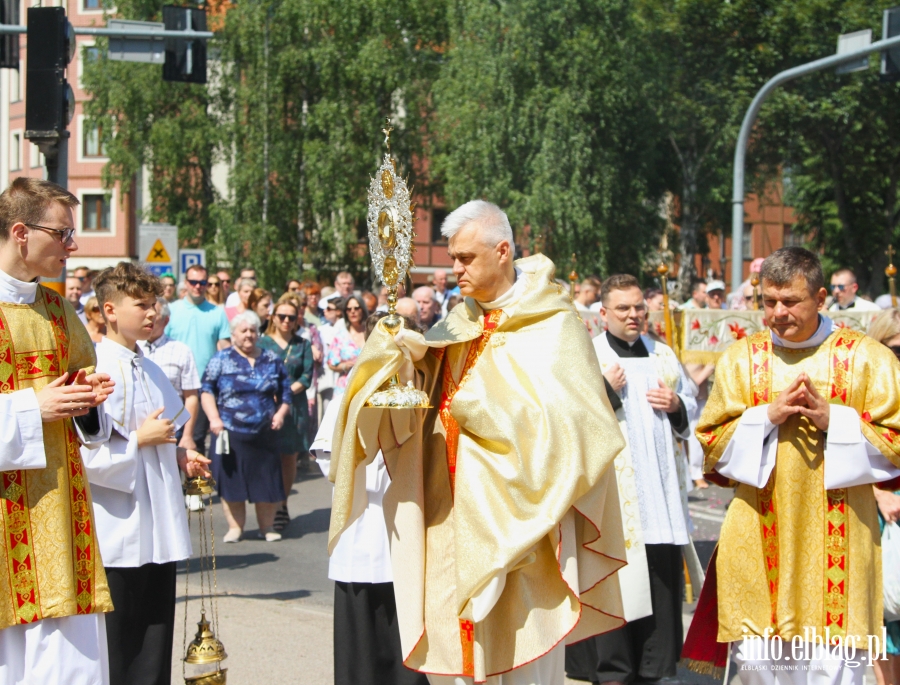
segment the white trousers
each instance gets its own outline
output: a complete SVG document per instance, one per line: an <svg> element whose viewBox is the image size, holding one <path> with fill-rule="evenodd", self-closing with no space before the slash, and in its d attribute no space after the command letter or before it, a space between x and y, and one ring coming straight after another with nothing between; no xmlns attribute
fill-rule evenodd
<svg viewBox="0 0 900 685"><path fill-rule="evenodd" d="M109 670L105 618L105 614L90 614L58 618L49 618L31 624L11 626L0 631L0 685L109 685Z"/></svg>
<svg viewBox="0 0 900 685"><path fill-rule="evenodd" d="M565 685L565 646L562 642L541 658L506 673L500 675L488 677L485 685ZM470 677L465 677L434 675L427 675L430 685L473 685L474 679Z"/></svg>
<svg viewBox="0 0 900 685"><path fill-rule="evenodd" d="M813 658L807 659L792 659L790 643L784 643L781 659L763 658L762 648L762 640L748 640L732 643L732 661L741 668L739 675L743 685L864 685L867 666L866 652L858 651L858 660L852 665L839 657L832 656L825 650L810 646L809 653Z"/></svg>

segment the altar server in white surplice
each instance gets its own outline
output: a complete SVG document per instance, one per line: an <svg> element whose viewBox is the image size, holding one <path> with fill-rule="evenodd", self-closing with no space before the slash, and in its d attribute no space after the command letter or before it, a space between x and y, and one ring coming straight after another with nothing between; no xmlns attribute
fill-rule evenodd
<svg viewBox="0 0 900 685"><path fill-rule="evenodd" d="M568 676L597 683L624 683L674 676L682 642L682 546L690 542L690 522L687 511L686 458L678 439L688 437L689 418L696 408L696 391L670 347L641 334L648 313L638 281L630 275L615 275L604 281L601 292L601 316L608 330L593 340L610 397L628 444L615 462L627 545L628 566L618 571L627 625L567 648Z"/></svg>
<svg viewBox="0 0 900 685"><path fill-rule="evenodd" d="M115 610L107 617L110 685L170 682L176 587L176 562L190 556L191 548L179 468L190 477L206 474L207 459L195 451L175 446L175 431L190 418L181 400L162 369L144 355L136 340L148 338L153 328L157 298L162 289L158 279L138 266L125 262L103 271L95 281L95 292L107 323L107 335L97 344L98 370L109 374L115 382L115 391L100 412L100 426L106 439L94 449L82 448L82 456L93 494L97 533Z"/></svg>

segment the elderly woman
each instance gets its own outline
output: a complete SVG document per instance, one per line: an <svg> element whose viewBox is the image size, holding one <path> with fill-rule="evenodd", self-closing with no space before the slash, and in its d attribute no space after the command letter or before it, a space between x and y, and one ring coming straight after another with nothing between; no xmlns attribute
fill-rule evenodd
<svg viewBox="0 0 900 685"><path fill-rule="evenodd" d="M248 310L252 310L249 305L249 300L254 291L257 287L257 281L251 278L244 278L240 280L237 293L238 297L238 302L236 306L232 307L225 306L225 312L230 322L236 315Z"/></svg>
<svg viewBox="0 0 900 685"><path fill-rule="evenodd" d="M210 361L203 376L201 403L210 423L210 429L216 437L210 447L213 474L217 483L229 529L224 538L224 542L236 542L241 539L246 519L245 501L255 505L260 537L270 542L280 540L282 535L272 528L277 507L285 499L277 433L283 426L292 406L293 394L285 367L278 355L257 346L260 321L253 311L246 311L235 316L230 323L232 346L218 352Z"/></svg>
<svg viewBox="0 0 900 685"><path fill-rule="evenodd" d="M285 293L276 306L266 334L259 342L259 346L276 354L284 363L293 396L292 408L290 414L278 435L284 490L284 500L275 514L274 529L279 532L285 528L290 521L287 505L287 500L297 475L298 453L307 454L310 442L308 438L309 409L307 390L312 385L313 363L312 343L297 334L300 318L300 306L290 293Z"/></svg>
<svg viewBox="0 0 900 685"><path fill-rule="evenodd" d="M900 685L900 621L886 622L888 662L877 660L874 661L877 682L893 685ZM900 361L900 312L896 309L887 309L878 315L869 325L868 335L888 347ZM900 525L900 491L892 493L888 491L881 490L876 487L874 491L879 513L879 522L882 532L887 525ZM892 575L900 574L900 569L884 567L885 581Z"/></svg>
<svg viewBox="0 0 900 685"><path fill-rule="evenodd" d="M337 322L334 328L334 336L329 347L326 358L327 365L336 375L334 383L334 397L341 395L346 387L349 375L361 351L365 341L365 331L368 314L365 304L361 297L351 294L343 303L343 318Z"/></svg>

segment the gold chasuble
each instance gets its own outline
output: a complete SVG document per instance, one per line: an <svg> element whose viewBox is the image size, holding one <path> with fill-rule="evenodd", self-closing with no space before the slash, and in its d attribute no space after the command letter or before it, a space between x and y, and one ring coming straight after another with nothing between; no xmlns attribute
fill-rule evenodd
<svg viewBox="0 0 900 685"><path fill-rule="evenodd" d="M825 434L799 413L778 427L775 468L763 489L739 483L721 531L717 560L718 642L737 641L749 635L763 636L765 629L787 641L796 636L811 643L814 629L821 641L827 628L830 638L856 636L858 648L866 649L868 635L881 635L882 601L880 538L872 484L829 490L824 490L824 462ZM733 344L718 364L714 388L696 432L706 451L705 471L711 473L731 439L742 413L749 407L770 403L804 371L819 393L831 403L854 408L860 416L863 435L892 463L900 466L900 369L890 349L856 331L839 327L820 346L797 350L774 345L768 329Z"/></svg>
<svg viewBox="0 0 900 685"><path fill-rule="evenodd" d="M46 468L1 472L0 510L0 558L4 559L0 577L6 590L0 597L0 628L52 618L112 611L112 605L94 528L91 499L72 419L42 424ZM96 361L92 341L69 302L48 288L39 285L34 304L0 303L0 391L6 393L32 388L37 392L67 371L73 374L80 369L92 374Z"/></svg>
<svg viewBox="0 0 900 685"><path fill-rule="evenodd" d="M403 351L380 325L370 336L350 378L336 426L330 476L335 487L328 549L366 506L365 467L381 449L392 480L383 503L389 537L404 663L412 669L439 675L471 676L478 682L538 659L563 642L570 643L622 626L623 616L616 571L624 565L625 552L613 461L625 443L606 395L601 371L588 334L565 292L553 281L555 266L544 256L538 255L517 261L516 298L507 305L487 311L468 298L423 337L406 330ZM365 401L397 371L430 395L431 410L396 410L364 408Z"/></svg>

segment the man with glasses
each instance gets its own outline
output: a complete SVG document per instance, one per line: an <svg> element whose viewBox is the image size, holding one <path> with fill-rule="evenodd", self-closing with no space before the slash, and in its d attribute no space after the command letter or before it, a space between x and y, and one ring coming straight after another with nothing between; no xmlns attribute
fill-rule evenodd
<svg viewBox="0 0 900 685"><path fill-rule="evenodd" d="M3 429L0 439L0 650L0 683L108 683L108 655L104 613L113 610L106 576L100 558L90 491L78 443L93 447L102 442L95 410L113 391L108 375L95 373L96 357L90 337L67 300L39 283L39 278L57 278L78 246L73 239L74 209L80 201L61 186L34 178L19 177L0 196L0 312L4 339L0 407Z"/></svg>
<svg viewBox="0 0 900 685"><path fill-rule="evenodd" d="M831 292L834 299L828 311L842 311L846 310L865 311L880 311L880 306L856 296L859 288L854 272L848 268L842 268L834 273L831 277Z"/></svg>
<svg viewBox="0 0 900 685"><path fill-rule="evenodd" d="M231 333L229 323L224 309L208 301L206 294L208 283L208 271L203 265L192 265L186 272L187 296L170 304L171 320L165 330L166 335L187 345L193 353L197 369L201 379L208 363L217 351L229 347ZM202 451L209 428L209 422L201 406L198 410L193 433L194 444Z"/></svg>
<svg viewBox="0 0 900 685"><path fill-rule="evenodd" d="M629 538L625 548L628 566L618 571L627 625L566 648L568 676L598 683L626 683L657 680L675 675L682 644L682 545L690 543L686 493L682 485L686 460L679 443L689 432L689 416L696 407L694 390L672 349L642 334L647 314L643 293L635 276L614 274L602 283L600 315L608 330L593 340L611 401L628 445L615 460L620 499ZM636 512L630 521L627 512Z"/></svg>
<svg viewBox="0 0 900 685"><path fill-rule="evenodd" d="M229 272L224 270L220 270L215 274L220 284L223 298L227 298L231 292L231 276Z"/></svg>

